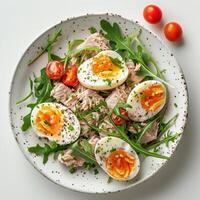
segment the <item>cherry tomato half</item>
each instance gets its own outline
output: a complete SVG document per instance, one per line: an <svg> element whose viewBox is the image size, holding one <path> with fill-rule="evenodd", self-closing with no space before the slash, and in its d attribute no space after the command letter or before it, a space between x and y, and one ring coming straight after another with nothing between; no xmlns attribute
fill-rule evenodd
<svg viewBox="0 0 200 200"><path fill-rule="evenodd" d="M126 120L118 116L113 112L111 117L114 123L118 126L120 126L126 123ZM125 109L121 108L119 110L121 114L122 115L126 118L128 119L128 113Z"/></svg>
<svg viewBox="0 0 200 200"><path fill-rule="evenodd" d="M49 78L53 80L57 80L61 78L63 76L64 72L64 66L61 62L57 61L52 61L48 63L46 67L46 73Z"/></svg>
<svg viewBox="0 0 200 200"><path fill-rule="evenodd" d="M175 41L179 40L182 36L182 29L180 25L178 23L174 22L169 22L171 23L167 23L164 28L164 33L166 38L170 41Z"/></svg>
<svg viewBox="0 0 200 200"><path fill-rule="evenodd" d="M78 67L75 65L73 65L69 67L66 72L62 78L62 82L66 85L69 86L73 86L71 87L78 85L79 82L77 77Z"/></svg>
<svg viewBox="0 0 200 200"><path fill-rule="evenodd" d="M145 7L143 11L143 15L146 21L152 24L156 24L157 23L161 20L162 16L162 12L160 8L158 6L154 5L149 5Z"/></svg>

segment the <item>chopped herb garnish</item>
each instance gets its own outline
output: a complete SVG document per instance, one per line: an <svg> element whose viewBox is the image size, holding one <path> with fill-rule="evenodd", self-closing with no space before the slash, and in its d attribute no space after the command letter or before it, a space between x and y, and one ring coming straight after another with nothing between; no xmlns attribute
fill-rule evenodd
<svg viewBox="0 0 200 200"><path fill-rule="evenodd" d="M94 27L90 27L89 30L91 34L93 34L97 32L97 29Z"/></svg>
<svg viewBox="0 0 200 200"><path fill-rule="evenodd" d="M50 126L52 125L48 122L50 121L44 120L44 123L49 126Z"/></svg>
<svg viewBox="0 0 200 200"><path fill-rule="evenodd" d="M73 131L75 130L73 126L71 124L68 126L68 130Z"/></svg>
<svg viewBox="0 0 200 200"><path fill-rule="evenodd" d="M119 68L123 68L122 63L118 58L109 57L113 64L119 67Z"/></svg>
<svg viewBox="0 0 200 200"><path fill-rule="evenodd" d="M103 81L107 83L107 85L111 86L111 80L106 78L107 79L103 79Z"/></svg>

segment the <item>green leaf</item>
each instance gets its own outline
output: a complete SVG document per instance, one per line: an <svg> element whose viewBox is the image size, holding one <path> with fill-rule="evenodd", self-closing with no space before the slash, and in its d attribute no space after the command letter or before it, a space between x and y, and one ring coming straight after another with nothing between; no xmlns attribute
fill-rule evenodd
<svg viewBox="0 0 200 200"><path fill-rule="evenodd" d="M164 133L175 123L179 115L178 112L176 115L172 117L169 121L165 123L163 122L161 122L161 126L160 127L159 132Z"/></svg>
<svg viewBox="0 0 200 200"><path fill-rule="evenodd" d="M166 144L167 147L171 141L172 142L176 140L181 134L179 133L174 133L176 134L169 133L171 134L166 134L166 136L162 139L160 140L159 138L158 140L153 142L152 144L148 145L147 146L148 149L152 149L157 148L162 144Z"/></svg>
<svg viewBox="0 0 200 200"><path fill-rule="evenodd" d="M127 42L127 38L124 37L117 23L114 23L113 26L107 21L102 19L100 23L102 28L105 33L105 37L113 43L115 44L115 49L118 50L124 50L128 52L131 59L141 64L140 73L141 74L143 75L152 77L159 80L165 84L171 86L171 85L161 78L150 69L149 66L147 66L141 57L142 56L138 56L138 54L134 52L134 51L131 47L130 43Z"/></svg>
<svg viewBox="0 0 200 200"><path fill-rule="evenodd" d="M163 159L169 159L169 157L165 156L152 152L149 151L144 148L139 144L133 141L127 136L126 131L126 126L125 124L121 126L116 126L113 122L110 116L110 121L116 129L119 134L121 138L122 139L128 143L134 150L146 156L150 156Z"/></svg>
<svg viewBox="0 0 200 200"><path fill-rule="evenodd" d="M35 106L41 103L50 101L51 99L50 95L53 87L53 85L51 81L47 75L46 76L45 68L42 68L40 72L40 77L36 77L34 81L34 93L37 100L35 103L31 103L26 106L31 109L30 113L23 118L23 123L22 128L21 126L22 131L26 131L31 125L31 113Z"/></svg>
<svg viewBox="0 0 200 200"><path fill-rule="evenodd" d="M76 40L69 41L67 47L66 54L64 60L64 67L66 70L66 67L70 58L71 57L75 47L76 47L82 43L83 42L85 41L81 39L74 39Z"/></svg>
<svg viewBox="0 0 200 200"><path fill-rule="evenodd" d="M22 99L17 102L16 105L18 105L25 101L30 97L31 97L33 93L32 89L33 91L33 82L31 78L29 78L30 91L28 95Z"/></svg>
<svg viewBox="0 0 200 200"><path fill-rule="evenodd" d="M81 142L82 148L83 146L84 151L92 155L93 153L93 149L91 144L85 139L84 138Z"/></svg>
<svg viewBox="0 0 200 200"><path fill-rule="evenodd" d="M114 107L113 111L116 115L126 120L128 119L123 115L121 114L120 109L121 108L125 109L128 108L132 108L131 105L128 104L124 102L120 102Z"/></svg>
<svg viewBox="0 0 200 200"><path fill-rule="evenodd" d="M78 143L78 141L76 141L71 147L72 153L74 156L78 156L82 158L87 162L91 164L96 164L96 158L95 160L94 156L82 149L80 147Z"/></svg>
<svg viewBox="0 0 200 200"><path fill-rule="evenodd" d="M28 129L31 125L31 111L30 113L23 117L23 123L21 127L21 130L24 131L28 130Z"/></svg>
<svg viewBox="0 0 200 200"><path fill-rule="evenodd" d="M62 29L60 29L58 30L53 33L52 34L47 40L47 45L46 43L45 47L43 47L41 52L34 58L30 61L29 61L28 65L30 65L36 61L41 55L47 51L48 51L48 48L50 48L57 42L59 38L62 34L61 35Z"/></svg>
<svg viewBox="0 0 200 200"><path fill-rule="evenodd" d="M91 34L93 34L97 32L97 29L94 27L90 27L89 30Z"/></svg>
<svg viewBox="0 0 200 200"><path fill-rule="evenodd" d="M71 146L69 144L65 145L53 144L44 144L44 146L40 146L38 143L36 146L29 147L28 150L31 153L33 153L37 155L43 155L43 164L45 164L48 160L48 156L53 153L59 152L60 151L65 150Z"/></svg>

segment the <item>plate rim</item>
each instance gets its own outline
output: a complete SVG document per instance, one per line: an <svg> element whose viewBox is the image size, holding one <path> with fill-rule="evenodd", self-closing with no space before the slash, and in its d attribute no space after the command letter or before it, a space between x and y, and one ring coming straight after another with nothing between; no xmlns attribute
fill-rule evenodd
<svg viewBox="0 0 200 200"><path fill-rule="evenodd" d="M188 88L187 84L183 70L180 65L175 56L173 56L176 63L179 68L181 74L182 74L185 87L183 88L186 92L186 96L185 97L186 101L185 108L186 112L183 119L184 119L183 127L181 133L179 140L178 140L174 150L169 159L164 161L158 169L158 170L151 174L147 176L142 180L136 182L132 184L128 185L121 189L109 191L104 191L104 190L100 192L92 191L88 191L80 189L75 188L71 185L67 186L57 182L44 173L36 166L34 164L31 160L26 154L26 153L22 147L19 143L16 137L12 126L11 105L11 100L12 94L13 84L17 71L19 65L21 61L22 61L26 54L27 50L31 48L35 42L47 32L63 23L76 19L83 18L89 16L108 16L115 17L115 16L130 22L134 24L136 24L143 29L154 36L170 53L174 53L173 52L160 37L155 33L149 29L143 24L140 22L136 20L131 19L115 13L109 12L110 13L107 12L103 13L89 13L81 15L66 18L65 20L61 20L60 22L53 25L46 29L34 39L23 52L22 55L17 63L17 64L13 73L9 90L9 97L8 106L10 126L11 129L16 142L17 142L17 145L25 157L28 162L44 177L46 178L55 184L60 186L66 189L69 189L73 191L90 194L100 194L113 193L123 191L134 187L139 185L144 182L145 182L155 175L172 159L173 159L183 135L184 134L188 119L189 96Z"/></svg>

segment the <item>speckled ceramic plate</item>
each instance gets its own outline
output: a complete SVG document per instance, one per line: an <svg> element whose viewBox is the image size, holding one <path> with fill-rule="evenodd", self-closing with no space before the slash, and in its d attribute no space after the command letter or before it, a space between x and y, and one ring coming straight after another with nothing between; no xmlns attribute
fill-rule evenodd
<svg viewBox="0 0 200 200"><path fill-rule="evenodd" d="M30 67L27 66L28 61L36 55L42 45L45 44L47 37L58 28L62 28L63 32L61 39L57 43L54 49L55 53L60 55L64 54L66 42L69 40L76 38L84 38L90 34L88 28L92 26L99 28L99 23L101 19L106 19L112 22L117 22L121 26L123 31L127 34L132 32L137 29L142 29L141 39L158 63L161 70L165 70L165 77L176 89L169 88L169 104L166 116L166 120L178 113L180 113L175 125L171 129L172 131L182 133L186 122L188 102L186 85L183 74L174 56L158 37L135 22L129 20L117 15L107 14L102 14L98 15L89 15L68 19L58 24L45 32L34 41L26 51L19 62L13 78L10 95L10 116L12 129L17 142L22 151L26 157L35 168L46 177L52 181L64 187L83 192L94 193L105 193L123 190L134 186L148 179L160 169L166 162L165 160L150 157L144 158L141 162L141 169L139 175L133 180L126 182L120 182L114 181L108 184L107 182L108 176L99 168L100 173L96 175L92 172L81 170L71 175L66 168L66 167L56 161L51 156L47 165L43 165L42 158L29 153L27 147L37 144L38 143L42 145L43 141L39 140L30 128L26 133L23 133L20 128L22 121L22 116L28 112L26 105L16 106L16 101L27 94L29 88L28 81L28 77L35 73L39 73L40 69L46 65L47 59L47 55L44 55L39 59ZM162 145L160 151L167 156L172 156L181 137L175 141L170 143L169 147Z"/></svg>

